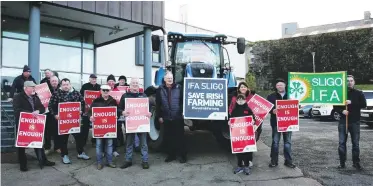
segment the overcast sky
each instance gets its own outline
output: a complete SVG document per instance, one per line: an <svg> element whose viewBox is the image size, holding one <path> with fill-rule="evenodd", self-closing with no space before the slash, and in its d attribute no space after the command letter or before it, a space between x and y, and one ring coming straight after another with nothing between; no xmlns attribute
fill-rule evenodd
<svg viewBox="0 0 373 186"><path fill-rule="evenodd" d="M180 21L180 6L187 5L188 19L188 23L192 25L215 31L225 34L240 37L244 37L251 41L277 39L281 37L281 24L289 22L298 22L300 27L305 27L338 22L342 22L354 20L363 19L364 15L364 11L369 11L373 14L373 0L280 0L222 0L218 1L214 0L165 0L165 18L173 20Z"/></svg>

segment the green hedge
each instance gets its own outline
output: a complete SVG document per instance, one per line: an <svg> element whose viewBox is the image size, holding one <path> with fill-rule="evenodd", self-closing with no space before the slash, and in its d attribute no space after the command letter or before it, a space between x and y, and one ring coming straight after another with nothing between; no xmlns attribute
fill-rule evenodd
<svg viewBox="0 0 373 186"><path fill-rule="evenodd" d="M261 41L250 44L253 48L252 51L255 61L251 68L256 77L261 76L266 79L266 88L271 88L274 80L279 77L287 79L287 72L313 72L312 56L311 52L316 52L315 59L316 72L322 72L345 71L355 76L357 83L362 84L372 84L373 74L373 28L362 29L347 31L321 34L312 36L307 36L267 41Z"/></svg>

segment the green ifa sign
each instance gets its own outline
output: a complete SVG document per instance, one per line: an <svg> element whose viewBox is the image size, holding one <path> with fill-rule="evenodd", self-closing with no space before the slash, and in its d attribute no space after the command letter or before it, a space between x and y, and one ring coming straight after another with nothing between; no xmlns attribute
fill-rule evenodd
<svg viewBox="0 0 373 186"><path fill-rule="evenodd" d="M340 72L314 73L289 72L288 75L289 82L288 83L288 94L290 99L294 99L299 100L301 105L310 104L324 104L341 105L345 105L347 91L346 78L347 80L346 71Z"/></svg>

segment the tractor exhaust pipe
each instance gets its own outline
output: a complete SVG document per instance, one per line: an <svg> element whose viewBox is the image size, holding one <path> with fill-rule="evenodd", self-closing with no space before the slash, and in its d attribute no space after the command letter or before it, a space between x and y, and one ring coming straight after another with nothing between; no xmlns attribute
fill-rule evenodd
<svg viewBox="0 0 373 186"><path fill-rule="evenodd" d="M166 63L167 65L169 61L168 50L168 38L167 33L165 29L166 28L162 28L163 36L163 47L164 45L163 49L164 47L163 53L164 51L164 57L165 61L163 66L165 70L166 68Z"/></svg>

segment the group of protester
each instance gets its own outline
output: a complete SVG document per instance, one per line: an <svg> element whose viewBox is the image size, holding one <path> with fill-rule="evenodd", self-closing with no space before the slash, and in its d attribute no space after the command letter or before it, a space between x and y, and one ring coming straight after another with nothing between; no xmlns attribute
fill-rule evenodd
<svg viewBox="0 0 373 186"><path fill-rule="evenodd" d="M107 166L114 168L117 166L113 163L113 156L118 156L117 147L124 143L122 128L123 121L119 119L131 114L125 110L125 98L141 98L147 96L139 91L139 78L131 78L130 88L121 98L119 104L109 95L110 91L119 91L117 86L128 86L126 77L121 75L117 84L114 75L107 76L107 85L97 85L97 76L93 74L89 76L89 82L83 85L80 92L72 87L69 79L65 78L60 80L51 70L45 70L45 77L40 83L48 83L52 96L48 107L44 149L40 149L35 149L39 162L40 167L47 166L52 166L56 163L47 160L44 150L49 152L51 147L51 137L54 141L54 150L60 153L64 164L71 163L68 153L67 146L69 135L57 135L58 109L58 104L65 102L81 102L82 121L81 132L73 135L75 139L78 153L78 159L89 160L90 158L84 151L88 136L90 125L94 120L92 113L92 107L103 107L116 106L118 111L118 131L117 138L113 139L92 139L92 143L96 145L97 170L103 169L103 148L105 153ZM187 154L184 137L184 125L182 113L183 93L180 85L175 84L172 73L168 72L164 77L164 84L157 89L156 96L156 107L155 116L159 123L164 125L167 157L164 162L170 162L179 158L180 163L185 163ZM336 111L342 115L338 128L339 134L339 144L340 168L345 168L346 156L346 146L347 136L345 124L347 119L349 124L347 129L351 133L353 162L353 166L361 170L359 155L359 143L360 125L359 121L360 109L366 107L365 98L361 91L354 89L355 82L353 76L348 76L348 84L349 90L347 96L346 107L335 107ZM11 93L11 99L14 95L13 103L17 124L20 112L28 112L40 115L46 111L35 93L36 82L30 75L31 70L25 65L22 74L14 80ZM276 106L270 111L270 124L272 128L272 141L269 167L278 167L279 143L282 134L284 142L284 148L285 166L292 168L296 167L293 162L291 152L291 138L292 132L278 132L276 115L277 111ZM149 169L148 158L147 133L138 133L136 134L126 134L125 162L120 168L127 168L132 166L133 150L137 148L141 152L143 169ZM242 82L238 85L236 93L229 106L229 117L254 116L253 111L248 107L247 103L255 93L246 83ZM248 175L253 164L253 152L237 154L237 167L234 171L235 174L242 172ZM276 105L276 101L288 99L285 80L279 79L275 83L276 91L268 96L267 100ZM101 96L94 100L86 115L85 109L84 94L85 90L101 91ZM27 171L27 163L24 148L18 148L18 155L21 171ZM262 130L261 124L255 133L258 142ZM146 117L152 117L150 111Z"/></svg>
<svg viewBox="0 0 373 186"><path fill-rule="evenodd" d="M61 155L62 163L67 164L71 163L68 153L68 140L70 135L58 135L58 107L59 103L70 102L80 102L82 121L80 133L71 134L75 140L78 159L87 160L91 158L83 151L88 139L89 133L90 123L95 121L92 115L92 108L97 107L103 107L116 106L118 113L118 121L117 138L109 139L92 138L92 144L96 144L97 169L103 169L103 156L106 156L106 166L114 168L117 166L113 163L113 156L118 156L117 147L123 145L125 140L125 162L120 168L127 168L132 166L132 158L134 149L141 152L143 169L149 169L148 158L147 133L136 133L126 134L126 141L122 132L123 117L130 116L129 112L125 110L125 102L126 98L142 98L147 96L140 89L139 78L131 78L130 84L127 84L127 80L125 76L120 76L117 84L114 75L107 76L107 84L103 85L97 84L97 75L91 74L89 78L89 82L83 85L79 92L72 86L69 79L65 78L59 80L58 76L49 69L45 70L45 78L39 83L47 83L52 95L47 110L44 107L35 92L36 83L34 79L31 75L31 69L25 65L22 75L16 77L13 83L9 101L13 101L16 123L18 123L20 112L28 112L36 114L47 114L47 119L44 137L45 141L43 149L34 149L39 161L40 169L44 166L52 166L56 164L47 160L46 156L51 152L51 142L53 138L53 149ZM164 79L166 83L157 90L157 102L162 102L156 107L157 118L161 124L165 125L166 137L169 142L166 147L169 156L165 160L169 162L176 159L176 155L180 155L180 163L186 163L186 155L185 144L183 138L184 134L181 107L181 91L180 86L173 83L173 77L171 73L167 73ZM100 97L94 100L86 115L85 108L84 94L86 90L96 91L100 91ZM119 91L118 86L129 86L130 88L122 96L118 105L110 93L110 91ZM27 162L24 148L18 148L18 154L21 171L28 171ZM170 99L173 104L167 104ZM151 117L151 111L146 116Z"/></svg>

